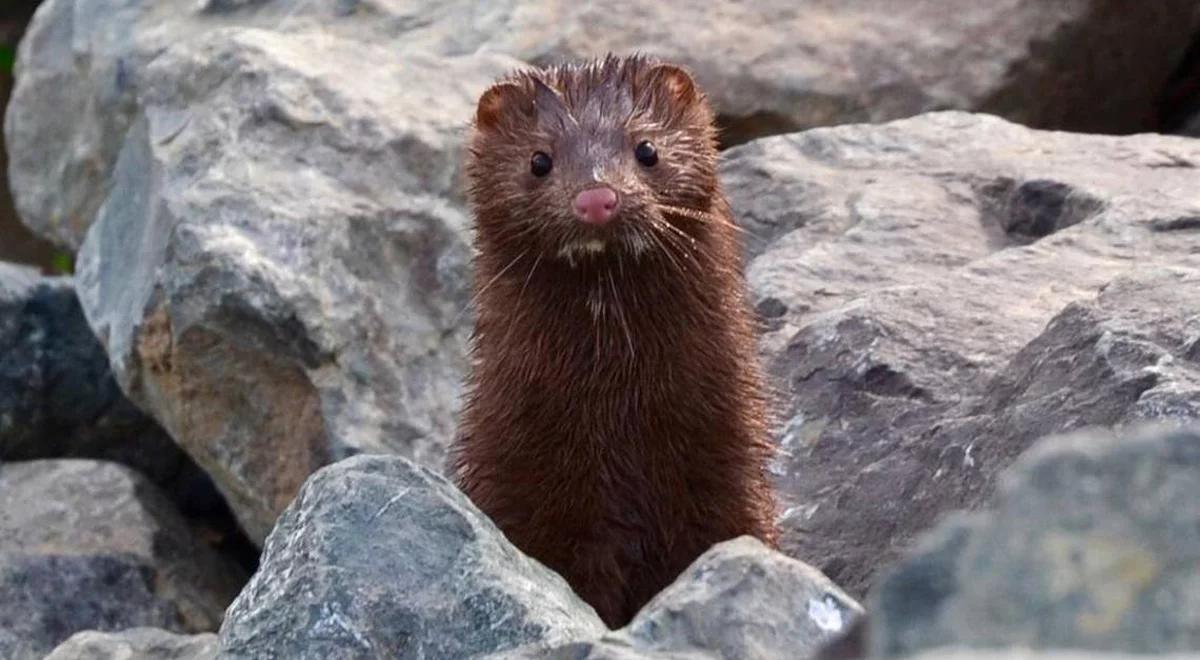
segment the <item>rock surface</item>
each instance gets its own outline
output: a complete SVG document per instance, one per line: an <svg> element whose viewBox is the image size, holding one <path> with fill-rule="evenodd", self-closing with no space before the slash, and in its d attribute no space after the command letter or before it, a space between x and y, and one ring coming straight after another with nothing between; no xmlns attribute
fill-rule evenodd
<svg viewBox="0 0 1200 660"><path fill-rule="evenodd" d="M552 650L520 651L507 658L639 658L656 659L679 658L722 658L743 660L808 657L843 632L862 615L862 607L819 572L805 564L770 550L753 538L744 537L716 545L698 559L677 580L643 608L626 628L597 640L574 642Z"/></svg>
<svg viewBox="0 0 1200 660"><path fill-rule="evenodd" d="M1192 430L1119 432L1088 431L1046 440L1025 455L1004 478L993 508L946 522L880 583L872 598L870 644L874 656L900 656L940 646L1063 648L1149 653L1200 652L1200 510L1196 505L1200 487L1200 426Z"/></svg>
<svg viewBox="0 0 1200 660"><path fill-rule="evenodd" d="M623 631L638 649L663 652L705 651L724 658L806 657L836 637L862 615L862 607L819 572L806 564L769 550L755 539L745 537L716 545L693 564L675 582L644 607Z"/></svg>
<svg viewBox="0 0 1200 660"><path fill-rule="evenodd" d="M394 51L324 34L287 34L229 28L162 53L141 77L142 111L123 149L112 189L80 254L77 276L85 313L110 354L117 377L132 399L153 413L219 485L249 535L260 543L308 475L323 465L358 452L399 453L439 467L454 424L468 321L466 214L457 199L460 135L480 90L514 62L494 55L453 59L406 55L402 66L371 68L347 79L359 63L395 60Z"/></svg>
<svg viewBox="0 0 1200 660"><path fill-rule="evenodd" d="M260 570L230 608L220 633L222 658L278 658L331 660L345 658L474 658L528 644L551 645L598 636L605 628L592 609L576 597L563 579L513 548L494 525L445 479L400 457L358 456L330 466L313 475L267 539Z"/></svg>
<svg viewBox="0 0 1200 660"><path fill-rule="evenodd" d="M1033 131L989 116L937 113L877 126L845 126L762 140L728 151L722 177L752 244L748 275L766 331L762 348L779 392L780 454L775 466L784 503L785 551L811 563L852 594L863 594L876 568L894 560L910 539L947 511L979 505L990 491L995 475L1038 437L1090 424L1113 425L1156 419L1200 420L1200 327L1194 303L1200 284L1200 141L1151 135L1117 138Z"/></svg>
<svg viewBox="0 0 1200 660"><path fill-rule="evenodd" d="M730 0L699 5L685 2L550 3L543 0L508 0L480 13L474 2L310 2L303 0L161 0L152 3L135 0L46 0L22 44L13 107L5 131L14 153L11 173L19 209L30 227L61 244L77 248L108 192L108 183L127 132L136 122L147 66L169 46L232 24L284 32L321 31L389 48L389 55L374 62L395 61L413 52L457 56L484 51L503 53L534 63L643 48L691 67L715 100L732 142L826 124L894 119L934 109L953 108L997 113L1030 125L1086 131L1129 132L1151 128L1158 97L1200 20L1200 11L1191 0L1163 0L1132 5L1122 0L1077 0L1052 4L1037 0L1004 0L966 5L955 0L897 3L887 0L859 0L853 3L778 0L750 5Z"/></svg>
<svg viewBox="0 0 1200 660"><path fill-rule="evenodd" d="M125 398L111 374L107 354L92 333L81 310L70 278L44 278L31 269L0 262L0 462L65 457L111 460L129 465L176 495L204 477L159 425Z"/></svg>
<svg viewBox="0 0 1200 660"><path fill-rule="evenodd" d="M999 650L959 648L944 648L907 656L912 660L1150 660L1194 660L1196 656L1192 654L1157 654L1150 656L1139 654L1109 652L1058 650L1034 650L1019 648Z"/></svg>
<svg viewBox="0 0 1200 660"><path fill-rule="evenodd" d="M245 579L237 568L223 561L192 537L184 522L152 484L127 468L111 463L80 460L49 460L0 464L0 657L13 660L40 658L73 633L87 630L110 631L139 626L152 626L180 632L200 632L217 628L223 611Z"/></svg>
<svg viewBox="0 0 1200 660"><path fill-rule="evenodd" d="M121 632L111 633L88 631L75 634L48 655L45 660L213 660L217 657L218 639L216 634L180 635L153 628L133 628Z"/></svg>

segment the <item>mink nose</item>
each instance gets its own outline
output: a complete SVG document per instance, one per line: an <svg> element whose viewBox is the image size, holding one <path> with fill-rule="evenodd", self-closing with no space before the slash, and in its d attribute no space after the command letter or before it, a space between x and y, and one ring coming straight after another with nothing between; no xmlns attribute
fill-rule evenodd
<svg viewBox="0 0 1200 660"><path fill-rule="evenodd" d="M575 198L573 206L575 214L582 222L595 225L603 225L610 221L615 213L618 203L617 193L610 187L598 187L581 191Z"/></svg>

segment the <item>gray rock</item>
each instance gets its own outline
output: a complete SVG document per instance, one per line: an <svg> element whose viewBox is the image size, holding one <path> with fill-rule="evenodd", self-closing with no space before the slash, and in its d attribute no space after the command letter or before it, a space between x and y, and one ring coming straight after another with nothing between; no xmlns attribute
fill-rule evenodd
<svg viewBox="0 0 1200 660"><path fill-rule="evenodd" d="M44 460L0 465L0 657L15 660L41 657L76 631L111 631L140 626L154 626L178 632L213 631L220 623L224 607L231 601L246 577L238 569L224 561L194 538L183 521L153 485L127 468L111 463L80 460Z"/></svg>
<svg viewBox="0 0 1200 660"><path fill-rule="evenodd" d="M847 630L863 615L862 607L813 567L770 550L753 538L744 537L718 544L699 558L673 583L643 608L625 628L596 640L577 641L551 649L523 649L498 657L517 658L612 660L710 658L737 660L808 657Z"/></svg>
<svg viewBox="0 0 1200 660"><path fill-rule="evenodd" d="M1109 652L1060 650L1034 650L1021 648L997 649L943 648L907 656L913 660L1152 660L1195 660L1195 654L1161 654L1149 655Z"/></svg>
<svg viewBox="0 0 1200 660"><path fill-rule="evenodd" d="M548 649L524 649L487 656L487 660L714 660L715 656L709 653L691 652L678 653L668 652L658 652L636 649L628 639L615 635L610 635L599 639L574 642Z"/></svg>
<svg viewBox="0 0 1200 660"><path fill-rule="evenodd" d="M808 656L846 630L862 613L862 607L816 569L768 549L755 539L744 537L713 546L637 615L623 631L638 649L663 652L706 652L720 658L737 659L794 657Z"/></svg>
<svg viewBox="0 0 1200 660"><path fill-rule="evenodd" d="M858 0L852 3L823 0L777 0L749 4L733 1L705 3L663 2L550 3L536 0L512 3L503 32L491 33L488 46L532 62L593 55L598 52L644 50L689 66L712 96L726 128L725 139L734 144L752 138L839 123L884 121L946 108L999 114L1026 125L1090 132L1131 132L1154 129L1157 98L1200 23L1200 8L1187 0L1133 6L1119 0L1083 0L1067 3L1015 0L988 2Z"/></svg>
<svg viewBox="0 0 1200 660"><path fill-rule="evenodd" d="M991 491L995 476L1037 438L1086 425L1114 425L1166 418L1188 421L1200 418L1200 327L1193 300L1200 281L1200 197L1195 193L1200 141L1151 135L1117 138L1033 131L989 116L937 113L877 126L845 126L762 140L728 151L722 176L751 241L748 275L764 325L763 353L779 394L779 455L774 467L784 504L784 550L814 565L853 595L863 594L876 568L895 560L908 542L947 511L978 506Z"/></svg>
<svg viewBox="0 0 1200 660"><path fill-rule="evenodd" d="M153 628L133 628L121 632L111 633L88 631L75 634L48 655L45 660L213 660L217 657L218 639L216 634L180 635Z"/></svg>
<svg viewBox="0 0 1200 660"><path fill-rule="evenodd" d="M458 199L459 144L479 91L514 62L498 56L447 58L396 54L394 50L321 34L291 34L229 28L163 52L141 75L142 111L122 151L111 192L80 254L77 279L84 310L111 357L117 378L131 398L158 418L178 442L212 475L250 536L260 543L308 475L323 465L358 452L399 453L440 468L453 429L469 322L467 215ZM361 63L397 61L397 66L372 66L348 78Z"/></svg>
<svg viewBox="0 0 1200 660"><path fill-rule="evenodd" d="M1200 430L1145 430L1120 432L1086 431L1046 440L1022 457L1002 481L995 504L989 511L953 518L928 537L917 550L882 580L872 598L870 644L874 656L898 656L946 645L1107 650L1135 653L1200 652L1200 508Z"/></svg>
<svg viewBox="0 0 1200 660"><path fill-rule="evenodd" d="M473 658L528 644L549 645L598 636L605 628L592 609L576 597L562 578L517 551L494 525L444 478L395 456L357 456L314 473L266 541L261 567L229 610L220 633L222 658L420 658Z"/></svg>
<svg viewBox="0 0 1200 660"><path fill-rule="evenodd" d="M156 422L143 413L122 394L110 371L108 357L85 320L69 277L43 278L34 270L0 262L0 462L65 457L111 460L132 466L182 501L192 484L204 479L195 466Z"/></svg>
<svg viewBox="0 0 1200 660"><path fill-rule="evenodd" d="M541 0L506 0L481 12L475 2L313 2L306 0L102 0L46 0L19 51L18 81L5 133L14 153L11 172L17 204L26 222L39 233L71 248L78 247L108 192L118 153L136 119L147 67L166 48L232 24L284 32L320 31L387 48L391 57L372 61L372 68L414 52L456 56L487 51L539 62L638 49L687 64L717 103L731 142L833 123L888 120L944 107L998 113L1028 125L1123 133L1151 129L1159 93L1186 48L1200 15L1192 0L1161 0L1131 5L1121 0L1079 0L1067 3L1020 0L965 4L951 0L900 3L884 0L835 3L824 0L713 3L665 2L552 3ZM344 71L364 69L360 61Z"/></svg>

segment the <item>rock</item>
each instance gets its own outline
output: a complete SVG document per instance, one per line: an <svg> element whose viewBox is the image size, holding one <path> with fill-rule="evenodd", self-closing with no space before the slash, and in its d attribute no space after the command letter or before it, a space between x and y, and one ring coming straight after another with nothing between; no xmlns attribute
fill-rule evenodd
<svg viewBox="0 0 1200 660"><path fill-rule="evenodd" d="M1033 650L1021 648L1014 648L999 650L960 648L944 648L907 656L912 660L1147 660L1150 656L1135 654L1087 651L1057 650ZM1191 654L1155 654L1153 660L1194 660L1195 656Z"/></svg>
<svg viewBox="0 0 1200 660"><path fill-rule="evenodd" d="M79 256L77 279L84 310L111 357L118 380L132 399L159 419L177 441L212 475L251 538L260 543L308 475L325 464L359 452L399 453L440 468L454 426L469 320L467 215L457 197L460 135L480 91L514 62L494 55L454 59L404 55L403 65L370 67L348 80L345 71L398 58L393 50L320 34L290 34L230 28L162 53L142 74L142 111L123 149L109 196ZM137 259L126 258L130 240L139 244Z"/></svg>
<svg viewBox="0 0 1200 660"><path fill-rule="evenodd" d="M870 643L873 656L899 656L944 645L999 648L1016 645L1039 649L1087 649L1149 654L1200 651L1200 515L1195 504L1200 493L1200 430L1106 432L1094 430L1048 439L1027 453L1002 480L996 500L990 510L948 520L884 579L872 596Z"/></svg>
<svg viewBox="0 0 1200 660"><path fill-rule="evenodd" d="M488 46L532 62L590 56L598 52L642 50L688 65L711 95L725 126L725 141L736 144L752 138L839 123L884 121L941 109L962 109L998 114L1025 125L1090 132L1131 132L1154 129L1157 98L1200 23L1200 8L1186 0L1145 4L1136 10L1120 0L1085 0L1063 4L1024 0L964 4L948 0L901 3L879 0L838 3L819 0L746 3L625 2L560 4L535 1L514 3L503 31L493 33Z"/></svg>
<svg viewBox="0 0 1200 660"><path fill-rule="evenodd" d="M717 657L712 654L694 652L682 653L664 653L640 650L635 650L629 640L618 636L607 636L601 639L569 643L550 649L525 649L486 656L490 660L712 660Z"/></svg>
<svg viewBox="0 0 1200 660"><path fill-rule="evenodd" d="M819 572L804 563L774 552L752 537L743 537L715 545L681 574L679 578L643 608L628 626L599 640L575 642L550 650L523 650L504 657L519 658L659 659L684 658L768 659L788 657L807 658L852 626L863 613L861 606Z"/></svg>
<svg viewBox="0 0 1200 660"><path fill-rule="evenodd" d="M950 510L978 506L989 495L995 476L1038 437L1087 425L1118 425L1156 419L1196 420L1200 411L1200 331L1193 302L1200 283L1200 199L1196 186L1200 141L1151 135L1117 138L1034 131L989 116L937 113L877 126L846 126L760 140L728 151L722 174L733 204L751 239L748 275L764 325L763 354L779 394L780 452L774 467L785 506L783 550L814 565L853 595L862 595L877 567L894 561L912 537Z"/></svg>
<svg viewBox="0 0 1200 660"><path fill-rule="evenodd" d="M124 396L112 376L107 355L91 331L80 308L71 279L63 277L44 278L31 269L0 262L0 462L64 457L112 460L133 467L182 500L185 491L202 478L202 474L158 424L143 413Z"/></svg>
<svg viewBox="0 0 1200 660"><path fill-rule="evenodd" d="M140 626L153 626L173 631L194 633L213 630L219 625L223 611L245 579L243 574L196 540L178 514L152 484L133 471L113 463L81 460L43 460L0 465L0 657L15 660L40 658L73 633L86 630L111 631Z"/></svg>
<svg viewBox="0 0 1200 660"><path fill-rule="evenodd" d="M770 550L749 536L715 545L645 607L623 631L632 640L634 648L662 652L707 652L723 658L760 658L805 657L838 636L862 614L862 607L825 576L806 564Z"/></svg>
<svg viewBox="0 0 1200 660"><path fill-rule="evenodd" d="M11 173L18 206L26 222L39 233L71 248L78 247L108 192L108 183L127 132L136 122L147 67L168 47L232 24L289 33L314 30L389 49L388 63L411 52L457 56L479 52L505 53L534 63L640 49L692 67L717 104L730 142L828 124L893 119L935 109L952 108L998 113L1032 126L1126 133L1151 129L1159 95L1200 20L1200 12L1191 0L1162 0L1134 5L1118 0L1079 0L1069 3L1011 0L966 5L950 0L914 3L867 0L851 3L774 0L766 4L661 2L572 3L508 0L480 13L475 3L266 0L106 0L99 2L47 0L31 25L19 51L18 80L5 134L14 154Z"/></svg>
<svg viewBox="0 0 1200 660"><path fill-rule="evenodd" d="M155 628L133 628L117 633L107 633L88 631L75 634L48 655L45 660L215 660L217 653L217 635L210 633L191 635L179 635Z"/></svg>
<svg viewBox="0 0 1200 660"><path fill-rule="evenodd" d="M474 658L526 644L550 645L598 636L605 628L592 609L576 597L563 579L516 550L493 524L444 478L395 456L357 456L314 473L267 539L261 567L229 610L220 633L222 658L454 658Z"/></svg>
<svg viewBox="0 0 1200 660"><path fill-rule="evenodd" d="M54 263L55 251L49 243L35 236L21 221L17 214L7 182L8 163L7 148L0 148L0 236L5 237L0 243L0 260L39 265L44 268L50 268ZM10 10L6 10L6 17L0 17L0 44L9 45L16 43L28 17L8 17ZM2 124L13 84L11 73L0 67L0 124ZM32 7L27 11L32 15Z"/></svg>

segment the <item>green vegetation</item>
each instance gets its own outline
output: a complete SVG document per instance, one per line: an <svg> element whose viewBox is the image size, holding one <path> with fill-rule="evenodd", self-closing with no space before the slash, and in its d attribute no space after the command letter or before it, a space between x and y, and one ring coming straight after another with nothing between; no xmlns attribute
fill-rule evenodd
<svg viewBox="0 0 1200 660"><path fill-rule="evenodd" d="M74 269L73 257L69 253L63 252L56 252L51 259L51 267L54 273L66 275L72 274Z"/></svg>
<svg viewBox="0 0 1200 660"><path fill-rule="evenodd" d="M0 44L0 72L11 74L15 63L15 49L12 45L6 44Z"/></svg>

